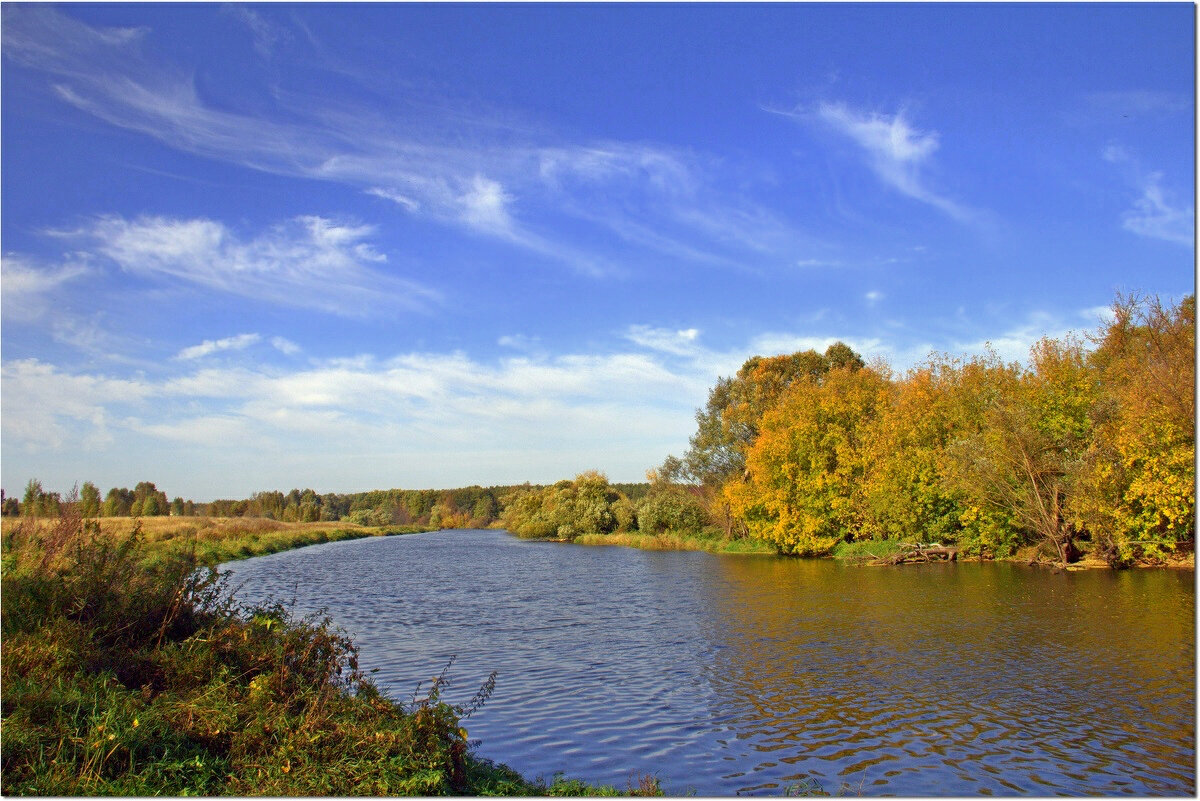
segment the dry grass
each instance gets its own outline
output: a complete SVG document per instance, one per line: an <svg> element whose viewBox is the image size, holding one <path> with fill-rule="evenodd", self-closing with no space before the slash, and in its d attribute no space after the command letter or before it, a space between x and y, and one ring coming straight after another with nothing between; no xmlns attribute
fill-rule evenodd
<svg viewBox="0 0 1200 801"><path fill-rule="evenodd" d="M127 537L140 526L140 539L150 555L173 550L194 550L198 561L204 564L212 564L271 553L312 544L373 536L408 533L427 530L419 526L393 526L377 527L363 526L345 521L334 521L299 523L277 521L263 518L189 517L163 517L140 518L115 517L98 519L100 533L114 539ZM0 529L6 535L23 528L27 535L33 532L46 533L59 526L56 519L5 518Z"/></svg>

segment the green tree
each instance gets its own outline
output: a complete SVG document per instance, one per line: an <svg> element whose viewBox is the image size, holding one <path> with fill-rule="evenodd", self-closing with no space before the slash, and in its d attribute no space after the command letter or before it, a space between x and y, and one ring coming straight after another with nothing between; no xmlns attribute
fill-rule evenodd
<svg viewBox="0 0 1200 801"><path fill-rule="evenodd" d="M613 508L624 496L611 487L603 473L588 471L578 475L573 481L563 480L549 487L539 488L527 487L519 488L506 496L501 521L510 532L525 537L554 537L570 540L584 534L603 534L613 532L619 523Z"/></svg>
<svg viewBox="0 0 1200 801"><path fill-rule="evenodd" d="M80 513L83 517L88 518L99 517L101 510L101 498L99 489L91 482L85 482L80 492Z"/></svg>
<svg viewBox="0 0 1200 801"><path fill-rule="evenodd" d="M44 513L43 504L43 500L45 493L43 488L41 482L36 479L30 479L26 486L21 506L26 516L38 516Z"/></svg>
<svg viewBox="0 0 1200 801"><path fill-rule="evenodd" d="M148 517L161 515L159 504L159 500L157 494L150 494L143 500L141 510L141 516Z"/></svg>

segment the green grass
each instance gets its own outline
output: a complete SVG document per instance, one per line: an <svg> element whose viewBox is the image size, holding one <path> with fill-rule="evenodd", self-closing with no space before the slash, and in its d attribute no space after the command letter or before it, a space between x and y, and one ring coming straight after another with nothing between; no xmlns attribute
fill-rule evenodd
<svg viewBox="0 0 1200 801"><path fill-rule="evenodd" d="M3 538L3 611L0 622L4 643L0 791L9 795L171 795L504 795L619 794L613 787L594 787L558 777L550 783L530 781L473 753L465 724L470 712L439 700L440 679L425 698L403 706L385 697L359 667L357 650L349 638L324 618L295 619L281 605L243 606L230 596L216 572L202 563L229 550L203 549L189 535L149 538L136 526L117 533L69 516L59 520L6 526ZM330 539L333 531L298 532L264 526L262 531L242 530L239 539L251 549L277 546L298 533ZM628 790L661 792L651 777ZM486 684L477 698L484 702L492 688Z"/></svg>
<svg viewBox="0 0 1200 801"><path fill-rule="evenodd" d="M616 545L649 550L679 550L702 551L710 553L768 555L776 554L777 550L770 544L749 538L727 539L717 534L707 534L688 532L667 531L655 534L648 534L628 532L616 532L609 534L592 534L582 535L574 539L574 543L584 545Z"/></svg>
<svg viewBox="0 0 1200 801"><path fill-rule="evenodd" d="M862 562L894 556L902 550L900 542L896 540L866 540L851 542L841 542L833 549L832 556L837 559Z"/></svg>

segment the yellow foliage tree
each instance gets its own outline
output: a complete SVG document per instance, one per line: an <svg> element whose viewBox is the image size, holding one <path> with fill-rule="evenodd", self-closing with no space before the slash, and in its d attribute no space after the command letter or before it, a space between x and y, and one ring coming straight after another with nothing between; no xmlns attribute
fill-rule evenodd
<svg viewBox="0 0 1200 801"><path fill-rule="evenodd" d="M1195 301L1191 295L1172 308L1157 299L1119 298L1114 307L1114 319L1100 334L1091 362L1101 377L1105 391L1073 510L1080 524L1091 529L1099 551L1114 565L1126 564L1136 559L1162 559L1182 542L1195 542Z"/></svg>
<svg viewBox="0 0 1200 801"><path fill-rule="evenodd" d="M723 490L732 510L744 521L751 535L774 544L783 554L814 555L826 553L842 540L865 536L865 505L862 495L866 453L863 437L886 393L887 380L874 370L851 365L831 370L820 383L810 380L798 381L788 388L776 405L762 418L760 432L747 454L746 481L729 481Z"/></svg>

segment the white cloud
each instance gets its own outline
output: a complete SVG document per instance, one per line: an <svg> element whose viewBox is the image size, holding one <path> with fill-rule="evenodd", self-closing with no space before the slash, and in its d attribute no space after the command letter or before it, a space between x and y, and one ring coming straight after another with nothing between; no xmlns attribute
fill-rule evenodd
<svg viewBox="0 0 1200 801"><path fill-rule="evenodd" d="M461 218L471 226L492 232L509 233L512 228L512 222L507 208L512 199L498 182L476 174L472 180L469 190L458 198L462 208Z"/></svg>
<svg viewBox="0 0 1200 801"><path fill-rule="evenodd" d="M103 446L114 441L109 428L114 415L127 406L144 400L153 393L152 387L140 379L124 379L95 375L65 373L53 366L34 359L5 362L0 369L4 389L0 397L0 427L5 445L19 444L27 453L71 447L90 449Z"/></svg>
<svg viewBox="0 0 1200 801"><path fill-rule="evenodd" d="M517 334L513 335L504 335L498 338L497 343L499 346L522 351L532 351L541 347L540 338L535 336L531 337L523 334Z"/></svg>
<svg viewBox="0 0 1200 801"><path fill-rule="evenodd" d="M245 24L252 34L256 51L265 58L272 55L276 44L282 39L288 38L287 32L269 21L260 14L243 5L231 4L222 7L222 10Z"/></svg>
<svg viewBox="0 0 1200 801"><path fill-rule="evenodd" d="M297 344L281 336L276 336L271 339L271 345L285 355L294 355L302 351L302 348Z"/></svg>
<svg viewBox="0 0 1200 801"><path fill-rule="evenodd" d="M0 258L0 293L4 317L10 320L28 321L44 315L55 291L64 284L87 274L91 268L78 256L73 257L61 265L50 267L38 264L33 260L19 254L9 253Z"/></svg>
<svg viewBox="0 0 1200 801"><path fill-rule="evenodd" d="M1081 310L1078 315L1091 324L1097 325L1107 325L1115 321L1116 315L1113 306L1099 306Z"/></svg>
<svg viewBox="0 0 1200 801"><path fill-rule="evenodd" d="M365 190L367 194L385 199L397 204L411 212L417 212L421 209L421 205L418 201L395 190L379 187L373 187Z"/></svg>
<svg viewBox="0 0 1200 801"><path fill-rule="evenodd" d="M463 353L406 352L386 359L367 356L279 365L238 354L238 345L262 341L255 333L200 344L194 352L226 352L230 358L215 363L184 358L126 378L29 360L3 363L3 439L11 471L85 448L89 465L123 464L129 453L138 453L137 472L167 480L186 494L237 495L265 487L310 483L311 470L340 477L341 489L375 487L383 474L391 485L451 486L482 482L552 481L590 467L606 470L614 480L634 480L669 452L681 453L694 429L694 414L719 376L730 376L752 355L770 356L811 349L822 353L839 338L866 358L882 357L900 371L921 362L935 348L927 343L904 344L900 339L783 331L762 333L740 347L717 350L703 346L699 330L640 325L629 328L620 339L632 344L610 353L520 354L486 362ZM1064 335L1068 325L1098 310L1080 310L1069 322L1049 314L1033 314L995 336L962 341L944 351L981 354L985 339L1007 360L1024 360L1038 337ZM210 465L209 476L199 477L189 465Z"/></svg>
<svg viewBox="0 0 1200 801"><path fill-rule="evenodd" d="M1195 245L1195 213L1194 206L1175 201L1163 186L1163 172L1146 170L1133 152L1119 144L1111 143L1101 153L1102 159L1120 167L1127 181L1141 193L1131 208L1121 215L1122 228L1135 234L1191 247Z"/></svg>
<svg viewBox="0 0 1200 801"><path fill-rule="evenodd" d="M964 221L974 216L970 211L958 203L933 191L927 184L921 170L940 146L940 137L936 131L921 131L911 126L902 111L894 115L857 111L842 103L822 103L817 108L817 116L836 130L855 141L866 153L869 166L883 182L905 195L933 206L957 220Z"/></svg>
<svg viewBox="0 0 1200 801"><path fill-rule="evenodd" d="M1162 240L1190 247L1195 245L1195 212L1193 206L1178 204L1171 201L1161 184L1163 174L1156 172L1146 176L1142 190L1142 196L1135 201L1133 207L1122 215L1122 226L1127 230L1138 235Z"/></svg>
<svg viewBox="0 0 1200 801"><path fill-rule="evenodd" d="M174 357L178 360L191 360L210 355L217 352L231 350L241 350L260 341L262 337L256 333L249 333L216 340L206 340L199 344L183 349Z"/></svg>
<svg viewBox="0 0 1200 801"><path fill-rule="evenodd" d="M864 298L869 305L873 306L884 298L884 293L875 290L867 292L864 296Z"/></svg>
<svg viewBox="0 0 1200 801"><path fill-rule="evenodd" d="M629 328L625 335L626 339L644 347L678 356L694 356L699 352L698 340L700 332L695 328L680 330L673 330L662 328L656 328L644 325L634 325Z"/></svg>
<svg viewBox="0 0 1200 801"><path fill-rule="evenodd" d="M370 316L384 299L390 307L422 311L439 301L438 292L380 269L387 258L364 240L373 233L372 227L342 224L317 216L298 217L245 239L215 220L144 217L133 220L106 215L76 234L97 253L132 274L200 285L210 289L286 306L316 309L345 316Z"/></svg>

